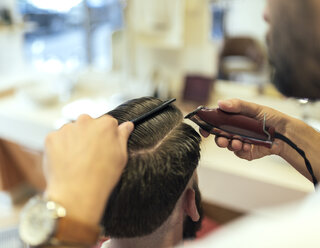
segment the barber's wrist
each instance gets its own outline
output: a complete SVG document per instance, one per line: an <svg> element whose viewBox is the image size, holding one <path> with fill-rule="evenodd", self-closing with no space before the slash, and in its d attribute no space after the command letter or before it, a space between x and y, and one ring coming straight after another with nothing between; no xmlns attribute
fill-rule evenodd
<svg viewBox="0 0 320 248"><path fill-rule="evenodd" d="M286 124L284 128L284 132L282 132L282 134L296 144L303 149L305 149L308 142L306 144L305 140L306 142L310 137L307 136L311 135L310 130L311 127L307 125L307 124L300 120L292 117L291 117L286 120ZM290 159L288 158L292 156L292 148L288 145L284 145L279 155L283 158L286 159Z"/></svg>
<svg viewBox="0 0 320 248"><path fill-rule="evenodd" d="M288 116L285 116L282 121L281 123L281 127L280 128L276 128L276 132L278 132L286 137L290 139L292 139L295 134L295 131L297 127L296 119ZM291 153L290 148L284 141L280 140L278 140L279 143L281 147L278 155L284 159L286 160Z"/></svg>
<svg viewBox="0 0 320 248"><path fill-rule="evenodd" d="M22 240L27 244L37 247L90 247L96 244L103 230L98 224L92 224L87 218L84 222L81 218L76 218L72 215L72 211L68 211L62 204L66 204L66 201L62 201L61 197L59 202L52 199L48 199L40 194L31 198L22 210L19 227L19 233Z"/></svg>
<svg viewBox="0 0 320 248"><path fill-rule="evenodd" d="M320 179L320 174L318 160L320 140L320 134L313 128L304 122L291 116L286 126L284 135L288 138L307 154L306 156L310 162L314 171L316 178ZM297 170L307 178L311 181L312 179L310 173L309 173L304 160L297 152L288 145L283 142L285 144L280 154L279 155L289 163Z"/></svg>
<svg viewBox="0 0 320 248"><path fill-rule="evenodd" d="M49 186L45 193L46 198L59 203L59 204L63 205L67 212L70 217L83 223L93 226L98 225L100 221L104 208L106 201L102 200L104 198L99 196L99 194L89 195L83 190L81 196L78 196L67 191L56 189L58 188L50 188ZM91 196L92 200L90 201Z"/></svg>

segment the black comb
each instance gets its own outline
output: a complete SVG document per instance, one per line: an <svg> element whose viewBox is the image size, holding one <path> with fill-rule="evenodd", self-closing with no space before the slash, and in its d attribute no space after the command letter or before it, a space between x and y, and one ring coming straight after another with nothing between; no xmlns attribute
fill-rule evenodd
<svg viewBox="0 0 320 248"><path fill-rule="evenodd" d="M134 125L138 125L137 124L142 122L149 117L154 114L158 112L159 112L165 108L170 104L176 100L175 98L171 99L165 102L159 106L148 112L143 114L140 116L130 121L134 123Z"/></svg>

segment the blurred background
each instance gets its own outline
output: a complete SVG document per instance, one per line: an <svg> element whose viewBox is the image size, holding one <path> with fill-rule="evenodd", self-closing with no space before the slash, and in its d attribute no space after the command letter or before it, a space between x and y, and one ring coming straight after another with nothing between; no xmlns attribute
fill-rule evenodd
<svg viewBox="0 0 320 248"><path fill-rule="evenodd" d="M83 112L97 118L126 100L143 96L155 96L165 99L176 96L178 105L185 114L201 104L215 108L217 100L235 97L267 105L303 120L319 129L319 103L284 98L270 85L270 68L268 64L265 40L267 27L262 18L265 0L0 0L0 241L1 247L22 247L17 234L18 216L22 205L30 196L44 189L45 183L42 171L42 158L45 137L50 132L75 119ZM252 212L265 213L259 209L294 201L305 197L314 187L283 161L273 157L251 162L254 166L248 168L247 163L232 156L227 151L217 150L212 139L203 141L202 156L199 169L199 179L204 201L206 214L211 219L211 227L222 225L244 214Z"/></svg>
<svg viewBox="0 0 320 248"><path fill-rule="evenodd" d="M130 1L108 0L70 0L66 1L32 0L2 0L1 7L1 33L0 40L1 44L0 73L5 75L26 72L36 72L57 74L72 74L75 78L82 72L92 69L102 72L121 72L125 76L139 80L149 81L153 88L157 88L157 81L165 80L169 85L173 81L181 81L186 75L195 74L216 79L231 79L237 81L260 83L268 82L268 73L266 68L264 38L266 27L261 17L265 1L243 0L214 0L210 1L180 0L162 2L137 0ZM169 94L171 89L167 87L162 94ZM253 74L260 79L256 80L250 78Z"/></svg>

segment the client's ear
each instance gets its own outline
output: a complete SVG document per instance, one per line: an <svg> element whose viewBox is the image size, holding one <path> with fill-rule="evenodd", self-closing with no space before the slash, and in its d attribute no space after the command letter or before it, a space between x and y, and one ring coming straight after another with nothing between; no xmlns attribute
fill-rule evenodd
<svg viewBox="0 0 320 248"><path fill-rule="evenodd" d="M187 215L193 220L191 221L197 222L200 218L200 216L197 207L195 197L195 192L193 189L189 188L190 189L187 189L185 193L184 206L184 210L186 214Z"/></svg>

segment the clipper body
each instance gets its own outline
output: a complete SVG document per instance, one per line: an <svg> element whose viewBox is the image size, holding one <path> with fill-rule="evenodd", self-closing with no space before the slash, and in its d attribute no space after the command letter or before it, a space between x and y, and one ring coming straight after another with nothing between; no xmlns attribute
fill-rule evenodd
<svg viewBox="0 0 320 248"><path fill-rule="evenodd" d="M239 114L234 114L225 112L219 109L212 109L206 108L201 106L194 111L189 114L185 117L193 121L204 130L210 133L220 137L224 137L230 139L237 139L245 143L254 144L271 148L274 140L275 132L275 127L266 127L265 121L259 121L249 117Z"/></svg>

